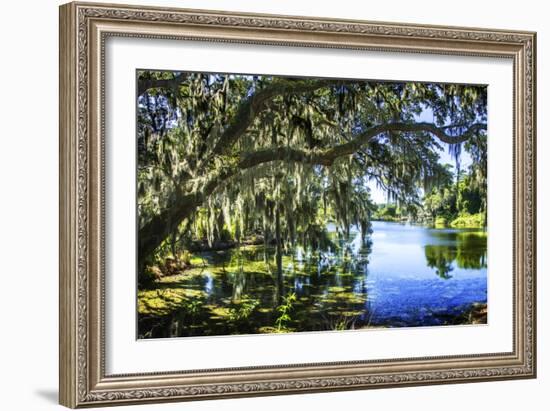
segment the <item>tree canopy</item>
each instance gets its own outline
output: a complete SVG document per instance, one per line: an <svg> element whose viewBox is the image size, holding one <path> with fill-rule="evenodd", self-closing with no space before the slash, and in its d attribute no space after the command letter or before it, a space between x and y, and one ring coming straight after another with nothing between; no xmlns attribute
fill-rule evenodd
<svg viewBox="0 0 550 411"><path fill-rule="evenodd" d="M204 238L211 244L227 237L237 241L259 233L265 242L275 239L276 247L299 243L321 247L326 240L324 224L331 219L343 234L354 224L366 234L371 213L374 209L367 182L374 181L394 201L403 205L419 204L423 193L429 193L449 180L449 171L439 160L441 150L449 150L457 160L464 149L473 158L468 184L486 187L487 90L485 86L407 82L391 82L333 79L151 71L139 71L137 75L138 87L138 249L140 268L163 246L186 248L193 239Z"/></svg>

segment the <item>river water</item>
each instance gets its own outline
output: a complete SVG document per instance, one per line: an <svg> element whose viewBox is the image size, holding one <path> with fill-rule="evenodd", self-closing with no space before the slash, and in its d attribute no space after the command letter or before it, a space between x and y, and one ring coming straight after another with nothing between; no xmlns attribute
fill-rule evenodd
<svg viewBox="0 0 550 411"><path fill-rule="evenodd" d="M283 284L277 283L273 251L259 246L205 253L195 257L194 268L179 275L163 279L157 289L138 293L139 312L138 333L141 338L335 330L386 327L432 326L469 323L464 314L475 304L487 302L487 233L478 229L436 229L424 226L387 222L373 222L369 244L363 244L358 231L352 228L348 241L335 241L334 248L321 253L297 248L283 257ZM327 228L331 237L336 238L335 227L329 224Z"/></svg>

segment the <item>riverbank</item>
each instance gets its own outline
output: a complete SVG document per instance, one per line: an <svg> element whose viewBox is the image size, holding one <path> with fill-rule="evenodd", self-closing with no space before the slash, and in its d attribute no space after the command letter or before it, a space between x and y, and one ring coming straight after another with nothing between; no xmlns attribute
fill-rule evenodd
<svg viewBox="0 0 550 411"><path fill-rule="evenodd" d="M414 219L407 216L390 216L386 215L382 216L378 215L373 217L371 221L391 222L404 223L421 224L431 226L435 228L463 228L467 229L472 228L486 228L485 216L481 213L473 214L464 213L454 217L437 216L434 218L418 218Z"/></svg>
<svg viewBox="0 0 550 411"><path fill-rule="evenodd" d="M475 303L461 315L457 319L456 325L471 324L487 324L487 316L488 310L487 303Z"/></svg>

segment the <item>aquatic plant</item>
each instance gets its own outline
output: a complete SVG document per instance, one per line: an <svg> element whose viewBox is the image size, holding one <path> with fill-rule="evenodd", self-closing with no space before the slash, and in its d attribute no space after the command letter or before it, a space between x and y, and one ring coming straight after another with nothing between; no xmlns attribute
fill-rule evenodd
<svg viewBox="0 0 550 411"><path fill-rule="evenodd" d="M282 304L277 307L276 310L279 314L275 321L275 324L277 328L277 333L287 329L287 325L291 322L292 319L290 315L294 305L296 301L296 293L291 293L285 296L281 299L283 300Z"/></svg>

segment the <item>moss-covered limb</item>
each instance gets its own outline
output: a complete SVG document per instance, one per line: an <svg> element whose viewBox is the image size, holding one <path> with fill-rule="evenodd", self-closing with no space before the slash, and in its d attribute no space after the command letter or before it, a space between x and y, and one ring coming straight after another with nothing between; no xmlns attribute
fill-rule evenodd
<svg viewBox="0 0 550 411"><path fill-rule="evenodd" d="M238 109L225 130L218 140L217 144L213 150L213 154L218 155L225 153L232 149L233 145L246 130L260 112L266 109L269 101L278 96L293 95L314 91L326 87L346 84L341 80L326 79L308 80L292 80L278 79L269 85L248 97L241 102Z"/></svg>
<svg viewBox="0 0 550 411"><path fill-rule="evenodd" d="M395 122L374 126L359 134L353 137L346 143L327 149L320 151L309 151L286 147L277 147L243 153L238 168L242 170L253 167L266 162L285 160L327 166L331 166L337 158L347 156L357 152L372 139L381 134L392 131L409 132L427 132L433 134L439 139L450 144L458 144L467 140L474 134L487 127L483 124L474 124L461 134L456 136L448 136L445 131L429 123L419 123Z"/></svg>
<svg viewBox="0 0 550 411"><path fill-rule="evenodd" d="M156 89L161 88L166 89L173 90L177 89L180 85L188 79L189 75L188 73L180 73L169 79L161 78L138 78L138 96L142 94L151 89Z"/></svg>

